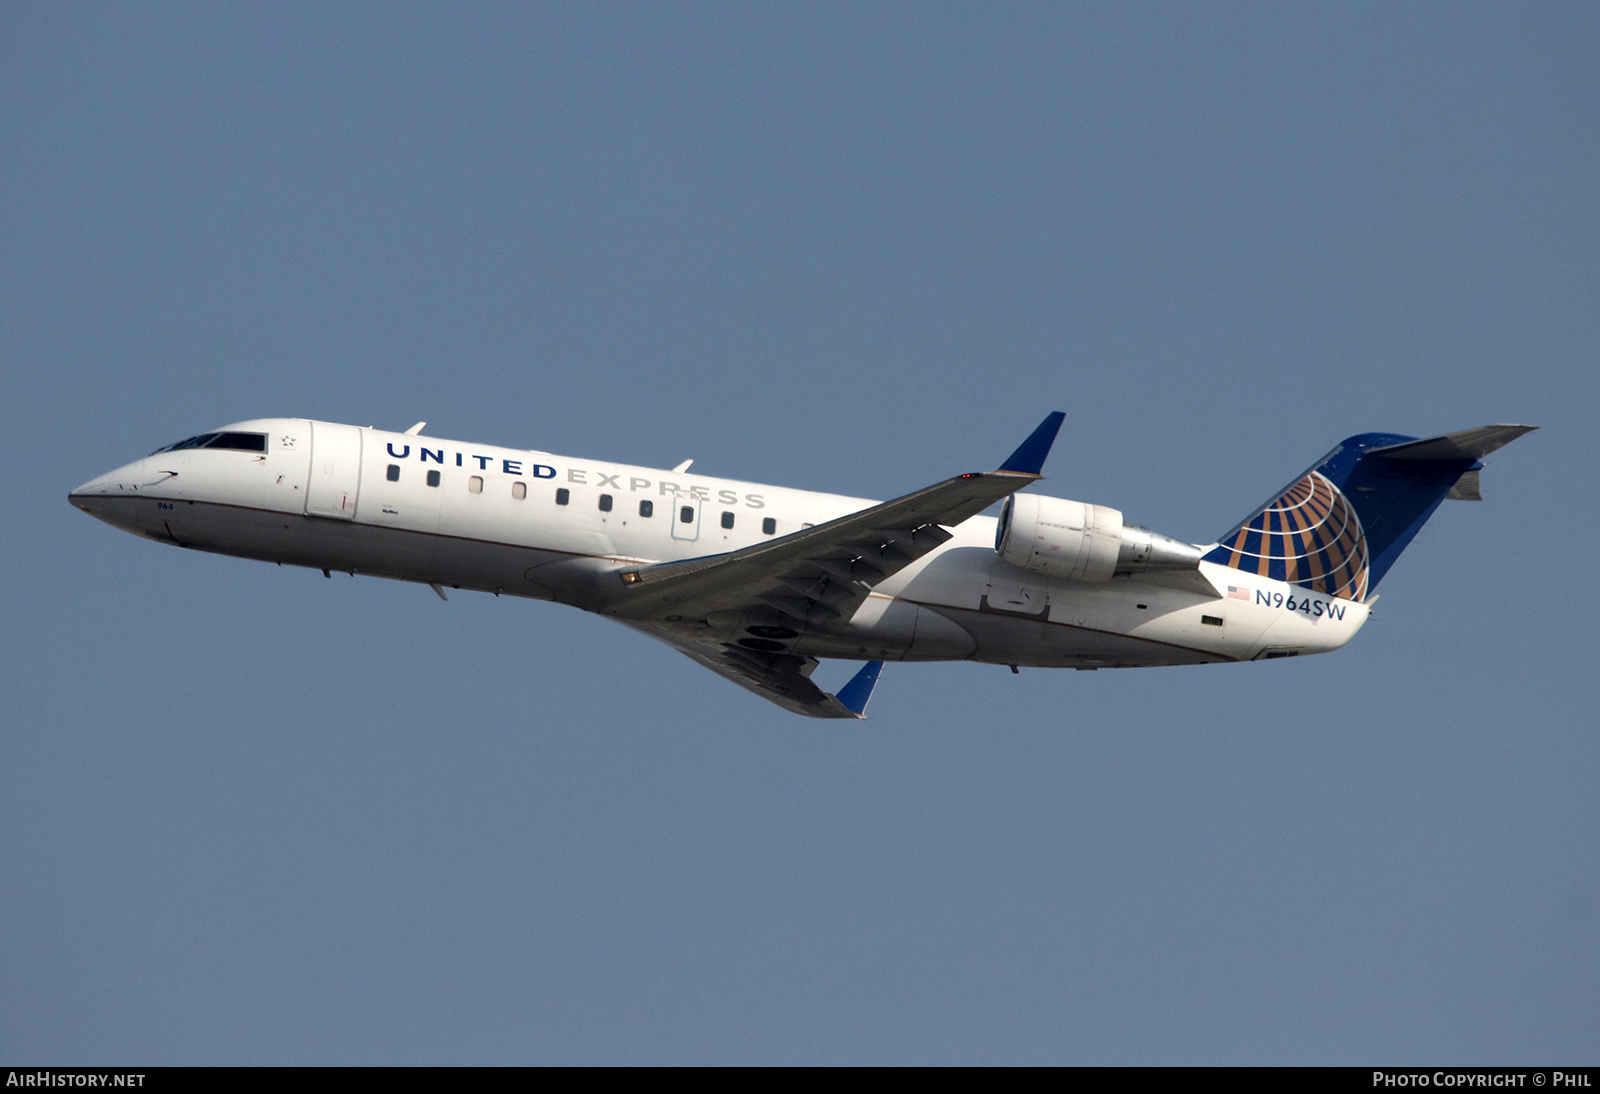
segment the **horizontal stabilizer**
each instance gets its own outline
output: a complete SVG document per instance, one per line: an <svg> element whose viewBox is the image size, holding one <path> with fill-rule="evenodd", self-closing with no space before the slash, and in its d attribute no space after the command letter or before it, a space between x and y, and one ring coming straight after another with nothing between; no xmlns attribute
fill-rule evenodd
<svg viewBox="0 0 1600 1094"><path fill-rule="evenodd" d="M1428 461L1449 460L1478 460L1538 427L1526 425L1498 424L1460 431L1436 437L1368 449L1364 455L1382 457L1387 459Z"/></svg>
<svg viewBox="0 0 1600 1094"><path fill-rule="evenodd" d="M1446 495L1446 500L1459 500L1482 501L1480 486L1480 472L1476 470L1470 470L1463 473Z"/></svg>

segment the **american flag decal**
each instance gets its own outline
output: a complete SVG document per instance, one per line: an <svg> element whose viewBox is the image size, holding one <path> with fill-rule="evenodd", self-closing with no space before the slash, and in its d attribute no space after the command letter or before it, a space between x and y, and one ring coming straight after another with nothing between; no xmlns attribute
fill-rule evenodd
<svg viewBox="0 0 1600 1094"><path fill-rule="evenodd" d="M1252 597L1249 589L1230 585L1227 588L1227 594L1228 598L1248 601Z"/></svg>

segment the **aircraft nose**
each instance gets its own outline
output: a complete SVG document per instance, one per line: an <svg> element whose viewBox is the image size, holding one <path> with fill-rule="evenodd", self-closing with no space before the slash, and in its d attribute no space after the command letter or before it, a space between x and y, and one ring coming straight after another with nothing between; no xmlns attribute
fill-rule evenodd
<svg viewBox="0 0 1600 1094"><path fill-rule="evenodd" d="M88 481L75 488L69 492L69 498L74 498L82 496L99 495L105 493L110 475L102 475Z"/></svg>
<svg viewBox="0 0 1600 1094"><path fill-rule="evenodd" d="M116 497L135 493L143 478L145 460L139 460L96 477L80 485L69 493L69 502L79 508L89 511L84 503L97 498Z"/></svg>

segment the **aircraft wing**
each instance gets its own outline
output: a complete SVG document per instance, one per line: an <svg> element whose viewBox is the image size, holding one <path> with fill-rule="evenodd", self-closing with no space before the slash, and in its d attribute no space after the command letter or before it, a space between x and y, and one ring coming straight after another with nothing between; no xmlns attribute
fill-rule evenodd
<svg viewBox="0 0 1600 1094"><path fill-rule="evenodd" d="M960 475L912 493L798 532L720 555L642 566L619 573L619 584L602 610L620 621L663 624L696 621L714 613L761 607L778 611L802 623L823 624L850 617L876 585L952 538L945 525L956 525L1041 477L1039 471L1065 415L1052 413L1000 469L993 472Z"/></svg>
<svg viewBox="0 0 1600 1094"><path fill-rule="evenodd" d="M809 679L819 661L778 648L769 652L722 640L705 622L713 614L760 609L793 620L798 628L850 618L874 586L951 539L944 526L958 524L1037 479L1065 415L1056 411L994 472L965 474L813 527L724 554L621 570L600 611L672 646L709 669L791 712L818 718L861 718L882 662L868 662L836 696L823 691Z"/></svg>
<svg viewBox="0 0 1600 1094"><path fill-rule="evenodd" d="M681 629L629 622L633 627L669 645L720 676L793 713L824 719L861 719L883 662L869 661L837 695L826 693L808 678L820 662L814 658L785 653L761 652L701 637Z"/></svg>

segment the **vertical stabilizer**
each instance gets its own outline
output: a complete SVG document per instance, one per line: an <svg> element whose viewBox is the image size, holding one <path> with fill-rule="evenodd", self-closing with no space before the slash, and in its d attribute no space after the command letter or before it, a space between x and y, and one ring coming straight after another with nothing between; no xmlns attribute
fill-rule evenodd
<svg viewBox="0 0 1600 1094"><path fill-rule="evenodd" d="M1298 585L1338 598L1365 600L1445 497L1477 500L1482 457L1537 427L1518 425L1493 425L1426 439L1375 433L1348 438L1225 536L1205 557L1208 561Z"/></svg>

